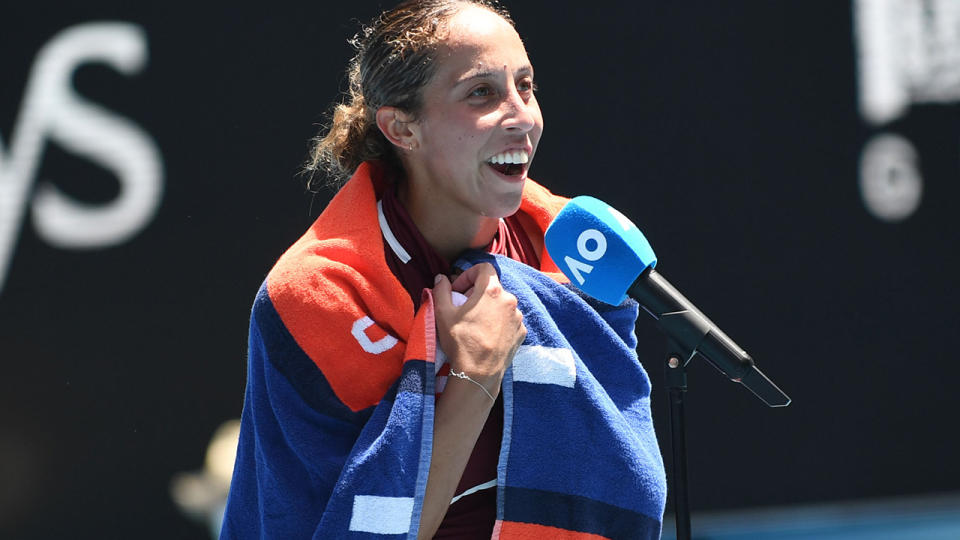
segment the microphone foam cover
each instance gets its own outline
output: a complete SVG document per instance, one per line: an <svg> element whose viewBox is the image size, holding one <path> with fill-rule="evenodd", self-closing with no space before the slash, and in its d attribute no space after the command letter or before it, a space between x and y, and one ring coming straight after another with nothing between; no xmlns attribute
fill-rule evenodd
<svg viewBox="0 0 960 540"><path fill-rule="evenodd" d="M545 233L545 245L550 256L572 283L589 295L609 304L618 305L625 299L627 290L646 268L656 266L656 257L648 241L632 221L614 208L595 198L587 196L578 196L568 202L558 214Z"/></svg>

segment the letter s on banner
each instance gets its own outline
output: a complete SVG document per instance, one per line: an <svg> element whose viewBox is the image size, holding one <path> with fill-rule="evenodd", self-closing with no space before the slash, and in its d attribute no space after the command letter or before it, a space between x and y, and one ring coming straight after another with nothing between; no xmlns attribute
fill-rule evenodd
<svg viewBox="0 0 960 540"><path fill-rule="evenodd" d="M84 62L101 61L128 75L139 71L146 62L146 39L140 26L122 23L98 23L78 26L62 32L41 51L33 73L43 94L37 97L45 104L48 135L66 150L87 157L115 173L121 188L118 197L106 205L91 206L72 201L49 182L40 183L33 204L33 222L41 236L56 247L87 248L119 244L127 240L147 224L154 214L161 198L162 166L159 153L150 136L134 124L96 104L85 101L71 90L70 79L76 66Z"/></svg>
<svg viewBox="0 0 960 540"><path fill-rule="evenodd" d="M135 74L145 66L147 55L147 41L144 31L137 25L119 22L98 22L76 25L57 34L38 53L25 88L23 103L6 153L0 140L0 290L13 254L25 207L31 206L33 223L39 235L55 247L84 249L111 246L128 240L153 219L161 200L163 176L162 157L153 139L137 125L99 105L83 99L72 88L72 74L81 64L102 62L125 74ZM43 149L48 139L57 143L67 151L90 160L113 172L120 185L118 196L110 203L93 205L74 201L46 180L38 185L31 204L30 188L43 156Z"/></svg>

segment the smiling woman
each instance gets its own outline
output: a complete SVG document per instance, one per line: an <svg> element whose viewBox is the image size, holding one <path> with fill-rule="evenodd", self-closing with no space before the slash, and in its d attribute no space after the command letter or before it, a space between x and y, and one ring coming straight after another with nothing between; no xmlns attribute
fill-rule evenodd
<svg viewBox="0 0 960 540"><path fill-rule="evenodd" d="M347 101L334 107L331 124L317 139L310 163L311 185L324 176L340 190L307 233L278 260L258 294L251 320L248 382L238 454L224 526L224 537L333 538L351 534L414 534L420 538L479 538L628 531L639 537L658 536L663 508L663 474L649 416L649 383L628 339L636 316L636 304L595 310L547 274L558 270L543 249L543 232L566 201L527 178L542 133L543 119L534 91L534 71L508 13L485 1L411 0L383 13L353 41L358 50L348 69L350 90ZM612 430L601 443L616 451L611 457L595 452L600 474L585 477L567 470L582 463L560 459L555 468L524 465L580 430L596 431L600 425ZM617 370L617 378L637 377L631 395L615 399L639 410L596 407L612 400L597 384L575 385L579 376L597 382L586 356L595 349L608 351L595 359ZM536 427L517 428L544 414ZM567 337L559 328L566 325L577 330Z"/></svg>
<svg viewBox="0 0 960 540"><path fill-rule="evenodd" d="M392 107L382 107L377 113L378 124L391 142L402 148L401 157L409 180L400 191L400 197L423 234L442 253L454 256L465 247L480 248L489 243L498 228L498 219L514 214L519 207L526 174L542 132L543 121L533 90L533 73L522 42L512 26L496 14L474 7L451 18L448 29L449 37L443 43L437 72L423 90L424 105L416 117L408 118L403 111ZM507 161L527 162L508 166Z"/></svg>
<svg viewBox="0 0 960 540"><path fill-rule="evenodd" d="M465 247L479 248L488 244L498 229L498 219L514 214L519 207L524 181L543 129L543 120L534 94L533 71L522 42L505 12L483 2L443 2L406 3L380 19L380 25L369 28L350 69L350 102L336 107L331 129L318 140L308 170L330 172L334 178L350 177L362 161L379 160L390 165L397 185L397 195L422 234L445 258L453 260Z"/></svg>

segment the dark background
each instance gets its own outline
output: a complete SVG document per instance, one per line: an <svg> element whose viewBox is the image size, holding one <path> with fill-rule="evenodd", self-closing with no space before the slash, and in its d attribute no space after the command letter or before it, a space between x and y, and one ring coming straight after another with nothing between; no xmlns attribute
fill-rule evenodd
<svg viewBox="0 0 960 540"><path fill-rule="evenodd" d="M761 368L795 400L787 409L770 409L703 363L691 364L687 416L692 509L713 510L946 492L960 489L953 384L960 373L953 345L957 327L957 230L951 219L959 183L957 111L952 105L915 105L890 127L916 145L925 185L918 212L900 223L884 223L865 210L857 184L860 150L877 129L859 117L852 5L838 1L754 2L525 1L508 3L535 66L546 127L531 175L561 195L594 195L615 205L638 224L658 252L659 270L754 356ZM35 232L26 209L0 299L0 538L205 538L205 528L181 515L168 495L174 473L202 468L206 443L221 421L240 416L245 380L246 331L252 297L277 256L309 226L331 194L309 197L297 172L324 112L344 87L343 69L352 52L346 41L379 8L375 2L303 3L287 11L240 3L193 3L189 9L91 1L78 4L15 3L0 15L0 138L7 153L31 66L40 47L67 26L101 20L130 21L146 30L150 57L143 71L130 76L90 63L75 72L75 91L137 124L153 137L164 158L164 190L159 210L148 226L126 244L87 251L54 248ZM47 179L78 200L96 204L116 197L117 181L111 172L49 143L32 183ZM656 385L662 380L663 341L647 320L640 319L641 355ZM653 403L663 454L670 456L666 393L657 385Z"/></svg>

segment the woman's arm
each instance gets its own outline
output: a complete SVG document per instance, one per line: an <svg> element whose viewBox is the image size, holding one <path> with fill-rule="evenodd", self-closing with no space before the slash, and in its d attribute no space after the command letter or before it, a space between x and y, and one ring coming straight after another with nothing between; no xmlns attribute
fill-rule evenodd
<svg viewBox="0 0 960 540"><path fill-rule="evenodd" d="M515 296L503 289L492 265L484 263L472 267L462 274L451 284L445 276L439 276L433 290L439 342L449 360L451 369L464 373L481 385L495 398L499 394L502 378L516 351L527 335ZM433 451L421 518L418 539L432 538L443 519L477 439L494 403L483 390L468 380L450 377L441 398L437 401L434 422ZM452 304L451 291L470 292L467 302L458 307Z"/></svg>

